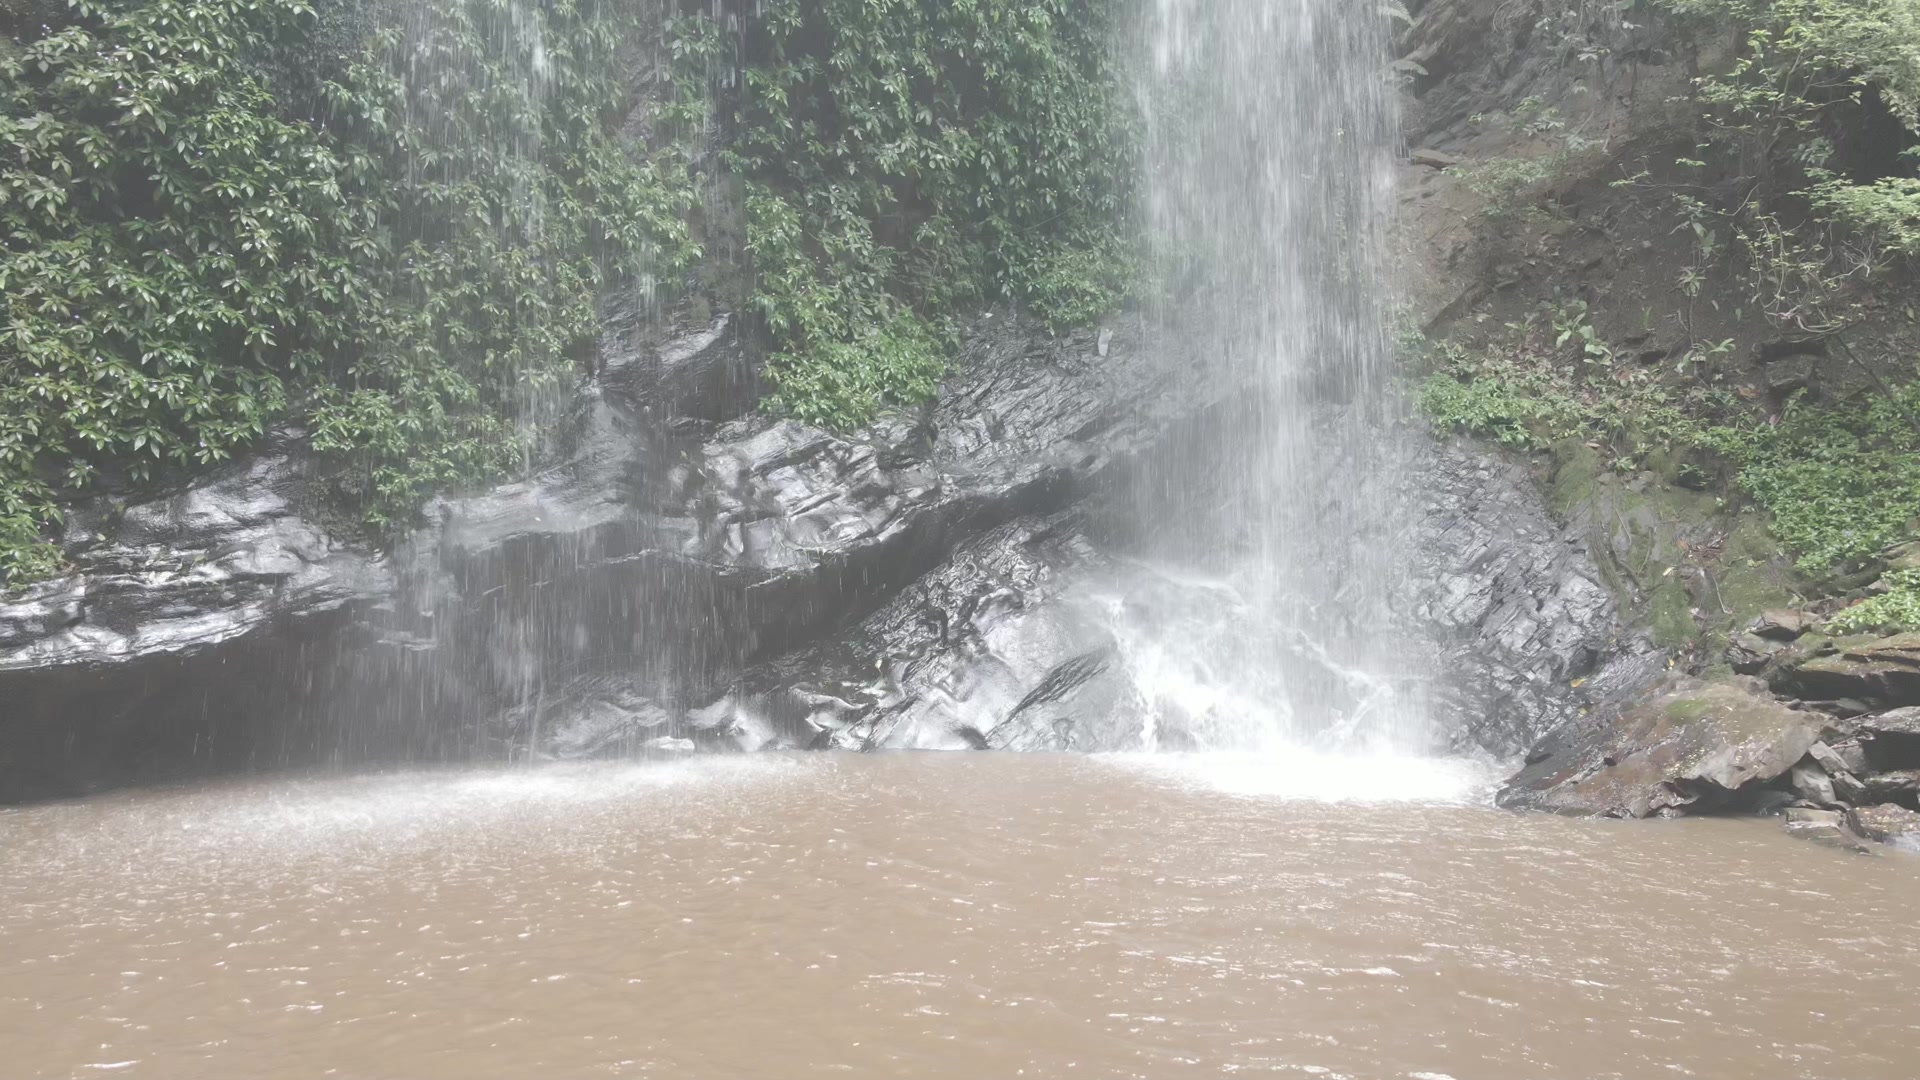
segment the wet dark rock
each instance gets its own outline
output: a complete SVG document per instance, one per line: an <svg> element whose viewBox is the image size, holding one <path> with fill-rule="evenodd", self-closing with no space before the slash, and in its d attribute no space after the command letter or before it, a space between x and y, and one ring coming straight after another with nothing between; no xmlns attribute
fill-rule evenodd
<svg viewBox="0 0 1920 1080"><path fill-rule="evenodd" d="M754 656L775 654L872 607L941 563L958 544L1011 519L1071 504L1210 400L1202 362L1171 361L1130 326L1114 326L1103 360L1091 333L1056 339L1012 318L977 319L938 403L847 438L757 415L721 423L661 421L661 413L720 416L692 405L707 392L676 389L680 373L735 365L727 319L631 356L609 355L602 379L583 392L557 464L524 481L430 507L431 523L390 558L339 541L305 514L310 498L306 467L293 454L267 454L165 498L76 515L92 538L72 555L76 573L0 605L0 693L12 704L0 725L0 800L39 797L220 769L392 757L502 755L534 729L555 753L612 753L668 735L643 700L679 719L681 702L700 687L664 684L666 671L720 679ZM638 671L650 691L571 685L574 677ZM498 727L473 722L506 708L513 714Z"/></svg>
<svg viewBox="0 0 1920 1080"><path fill-rule="evenodd" d="M1853 827L1847 814L1834 810L1793 807L1786 811L1786 827L1789 834L1844 851L1863 853L1870 851L1868 843Z"/></svg>
<svg viewBox="0 0 1920 1080"><path fill-rule="evenodd" d="M658 418L683 417L715 421L732 419L752 410L762 393L758 369L740 336L737 317L729 313L716 313L704 327L656 340L651 322L643 317L637 298L624 297L611 307L601 341L599 378L610 394L622 395Z"/></svg>
<svg viewBox="0 0 1920 1080"><path fill-rule="evenodd" d="M1444 714L1461 725L1462 742L1505 756L1517 755L1548 733L1620 701L1646 684L1664 667L1665 656L1627 625L1578 533L1555 523L1525 467L1464 442L1447 442L1418 454L1407 474L1414 511L1409 578L1417 584L1409 620L1437 641L1442 679L1438 690Z"/></svg>
<svg viewBox="0 0 1920 1080"><path fill-rule="evenodd" d="M0 672L118 663L153 655L190 653L227 642L256 630L272 618L324 612L390 592L395 578L383 561L352 545L339 543L303 513L305 468L283 449L227 469L176 494L123 507L90 507L75 515L74 529L90 541L69 553L76 573L36 585L0 605Z"/></svg>
<svg viewBox="0 0 1920 1080"><path fill-rule="evenodd" d="M1813 377L1816 363L1812 357L1796 356L1771 362L1764 365L1762 377L1768 391L1778 396L1808 387Z"/></svg>
<svg viewBox="0 0 1920 1080"><path fill-rule="evenodd" d="M68 557L74 572L0 601L0 781L0 801L75 793L136 778L243 765L255 757L252 714L286 693L279 678L291 675L315 692L335 689L335 680L303 673L300 656L317 641L345 636L393 593L396 578L387 559L334 537L306 512L307 469L278 441L257 459L225 467L184 490L125 505L103 502L72 513ZM301 743L317 737L298 719L273 733L273 739Z"/></svg>
<svg viewBox="0 0 1920 1080"><path fill-rule="evenodd" d="M1130 621L1191 619L1195 626L1227 627L1228 599L1216 589L1179 582L1109 559L1088 536L1080 513L1019 519L962 546L950 561L918 580L854 627L814 645L749 669L723 698L696 712L740 724L743 717L788 714L797 719L761 745L829 745L849 749L1125 750L1147 746L1149 714L1137 694L1136 674L1120 655ZM1155 745L1191 745L1184 723L1163 720ZM824 714L811 706L824 700L836 705Z"/></svg>
<svg viewBox="0 0 1920 1080"><path fill-rule="evenodd" d="M1901 806L1888 804L1856 808L1848 812L1847 821L1852 831L1867 839L1904 846L1920 847L1920 812Z"/></svg>
<svg viewBox="0 0 1920 1080"><path fill-rule="evenodd" d="M841 634L747 670L727 694L695 714L752 726L754 717L787 718L784 723L763 720L770 732L760 745L830 745L857 750L882 748L939 749L985 748L1000 722L1069 658L1099 650L1111 638L1090 621L1071 622L1047 610L1069 569L1094 556L1072 516L1064 518L1021 518L961 546L950 560L910 585L865 619Z"/></svg>
<svg viewBox="0 0 1920 1080"><path fill-rule="evenodd" d="M1739 678L1714 682L1679 676L1651 686L1616 718L1604 717L1550 737L1554 753L1517 774L1498 794L1500 805L1579 815L1646 817L1665 811L1694 811L1735 806L1737 792L1789 774L1823 733L1824 718L1791 709L1774 699L1758 680ZM1819 788L1817 802L1833 803L1831 788Z"/></svg>
<svg viewBox="0 0 1920 1080"><path fill-rule="evenodd" d="M705 659L708 677L724 685L743 664L791 652L894 599L877 618L894 618L892 628L969 618L979 612L941 609L924 594L948 575L973 570L978 560L953 554L972 538L1026 514L1049 512L1081 501L1178 423L1198 417L1210 399L1196 368L1172 386L1159 357L1145 356L1138 332L1124 327L1062 340L1038 338L1023 324L982 319L940 401L924 412L885 420L855 439L753 415L721 426L699 448L681 454L678 503L665 509L676 558L716 581L712 594L732 601ZM661 689L659 674L629 663L616 666L617 678L649 684L640 696L683 704L687 731L705 745L745 750L875 745L870 694L818 678L778 686L770 676L702 705L700 684ZM582 708L562 669L562 684L537 723L522 708L505 718L509 742L572 725ZM873 659L858 643L830 639L828 649ZM844 671L854 662L821 656L819 671ZM938 743L949 747L967 742L955 726ZM542 519L522 512L520 529L538 529ZM570 753L574 748L553 743L541 753Z"/></svg>
<svg viewBox="0 0 1920 1080"><path fill-rule="evenodd" d="M1743 632L1733 636L1724 654L1726 661L1735 672L1749 675L1762 673L1778 660L1791 652L1791 643L1763 636L1755 632Z"/></svg>
<svg viewBox="0 0 1920 1080"><path fill-rule="evenodd" d="M1772 609L1764 612L1749 626L1748 631L1764 639L1780 641L1791 641L1800 637L1811 629L1815 620L1806 613L1782 609Z"/></svg>
<svg viewBox="0 0 1920 1080"><path fill-rule="evenodd" d="M1820 766L1811 761L1806 761L1793 767L1789 773L1789 781L1793 791L1806 801L1820 807L1836 807L1841 805L1841 800L1837 797L1833 780Z"/></svg>
<svg viewBox="0 0 1920 1080"><path fill-rule="evenodd" d="M1920 633L1909 633L1874 639L1851 639L1832 643L1829 651L1782 669L1773 681L1783 692L1806 699L1855 699L1884 708L1920 705Z"/></svg>
<svg viewBox="0 0 1920 1080"><path fill-rule="evenodd" d="M1920 799L1920 770L1907 769L1891 771L1867 775L1863 778L1864 794L1861 801L1867 803L1899 803L1911 805Z"/></svg>
<svg viewBox="0 0 1920 1080"><path fill-rule="evenodd" d="M951 561L907 589L854 629L750 671L716 708L730 718L824 695L852 704L824 720L809 708L788 708L808 718L802 726L760 740L761 745L813 745L817 739L850 748L1113 750L1221 746L1223 719L1177 694L1156 693L1144 663L1180 668L1179 657L1129 655L1129 642L1184 641L1218 668L1280 667L1272 695L1284 698L1286 685L1313 684L1338 713L1359 708L1357 700L1342 703L1341 674L1283 628L1261 627L1222 586L1174 580L1134 560L1114 560L1085 515L1020 520L963 547ZM1417 515L1406 545L1414 589L1401 605L1411 633L1438 650L1433 705L1455 748L1510 753L1537 735L1645 682L1661 657L1621 626L1616 606L1581 553L1553 524L1524 469L1469 444L1425 443L1408 464L1406 484Z"/></svg>
<svg viewBox="0 0 1920 1080"><path fill-rule="evenodd" d="M1436 169L1443 169L1460 164L1462 159L1458 156L1430 148L1420 148L1411 152L1409 160L1413 163Z"/></svg>
<svg viewBox="0 0 1920 1080"><path fill-rule="evenodd" d="M741 345L722 316L675 339L650 343L636 325L610 324L602 367L557 430L555 463L524 480L430 506L429 523L388 556L340 540L313 517L309 470L294 452L270 452L166 497L75 514L74 574L0 605L0 800L42 797L232 769L392 760L599 756L781 748L1110 749L1220 745L1222 716L1152 687L1129 640L1145 627L1171 627L1216 661L1272 681L1312 687L1344 715L1361 709L1349 676L1284 625L1250 633L1240 597L1127 560L1130 487L1158 448L1219 430L1236 396L1197 359L1127 323L1057 339L1009 317L977 319L938 401L844 436L740 410ZM1581 545L1553 523L1524 467L1470 444L1418 440L1405 474L1409 519L1405 631L1436 649L1434 702L1455 746L1508 754L1643 684L1664 658L1627 630Z"/></svg>

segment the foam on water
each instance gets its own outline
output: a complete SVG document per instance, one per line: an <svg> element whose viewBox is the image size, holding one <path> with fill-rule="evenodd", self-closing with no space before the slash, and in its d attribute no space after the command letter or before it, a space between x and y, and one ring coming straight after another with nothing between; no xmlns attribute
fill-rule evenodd
<svg viewBox="0 0 1920 1080"><path fill-rule="evenodd" d="M750 789L799 780L820 771L794 756L771 755L699 756L679 761L565 763L480 770L410 771L297 780L281 778L179 790L131 793L80 805L91 820L73 821L69 810L58 805L12 812L20 819L64 820L53 849L62 860L85 860L97 852L144 848L152 858L252 858L269 851L289 855L320 850L371 846L402 849L477 830L539 828L557 815L580 815L639 800L657 800L668 817L676 798L714 789Z"/></svg>
<svg viewBox="0 0 1920 1080"><path fill-rule="evenodd" d="M1414 803L1436 805L1472 805L1485 803L1500 774L1491 764L1460 757L1446 758L1387 752L1375 754L1338 752L1304 746L1272 747L1257 751L1222 751L1187 753L1140 753L1101 755L1098 760L1114 766L1169 780L1187 786L1231 795L1273 799L1338 803Z"/></svg>

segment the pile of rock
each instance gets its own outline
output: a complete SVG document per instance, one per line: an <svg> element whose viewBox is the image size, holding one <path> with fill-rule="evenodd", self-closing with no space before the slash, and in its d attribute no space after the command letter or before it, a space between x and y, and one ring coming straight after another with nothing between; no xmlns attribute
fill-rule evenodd
<svg viewBox="0 0 1920 1080"><path fill-rule="evenodd" d="M1838 640L1816 635L1812 617L1796 612L1768 612L1732 642L1728 660L1739 674L1713 679L1673 676L1655 684L1622 710L1554 733L1529 752L1526 766L1499 794L1501 805L1581 815L1640 817L1708 813L1782 814L1793 832L1856 847L1875 840L1920 848L1920 634Z"/></svg>

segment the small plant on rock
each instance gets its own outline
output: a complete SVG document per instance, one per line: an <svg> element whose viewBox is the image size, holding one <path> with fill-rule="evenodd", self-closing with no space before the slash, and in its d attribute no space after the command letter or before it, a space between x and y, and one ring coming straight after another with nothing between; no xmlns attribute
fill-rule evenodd
<svg viewBox="0 0 1920 1080"><path fill-rule="evenodd" d="M1890 572L1884 580L1888 587L1887 591L1844 609L1826 621L1826 629L1835 634L1850 634L1920 630L1920 569Z"/></svg>

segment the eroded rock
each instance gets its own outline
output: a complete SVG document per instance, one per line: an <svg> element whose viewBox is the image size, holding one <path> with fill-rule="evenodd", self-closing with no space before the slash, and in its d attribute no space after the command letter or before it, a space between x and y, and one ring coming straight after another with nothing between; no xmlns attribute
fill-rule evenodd
<svg viewBox="0 0 1920 1080"><path fill-rule="evenodd" d="M1498 796L1501 805L1570 814L1631 817L1723 807L1733 803L1737 791L1784 776L1798 764L1822 734L1823 718L1793 710L1773 698L1758 680L1740 678L1716 682L1681 677L1652 687L1613 722L1602 721L1548 743L1545 755L1509 781Z"/></svg>
<svg viewBox="0 0 1920 1080"><path fill-rule="evenodd" d="M603 379L584 388L555 464L520 482L431 506L430 523L390 558L340 542L308 517L307 469L291 451L239 464L167 498L76 517L75 574L0 605L0 800L54 795L228 768L426 756L438 758L514 753L529 729L557 753L607 753L678 736L685 699L755 658L799 646L939 566L958 545L1008 520L1072 504L1223 392L1206 379L1207 362L1175 359L1178 343L1145 344L1139 326L1115 324L1101 358L1092 332L1057 338L1016 319L978 318L937 403L846 438L760 415L713 424L732 407L697 408L675 378L694 386L736 364L731 324L723 318L633 358L610 357ZM645 687L573 686L574 676L612 673ZM475 725L473 717L518 710L506 725Z"/></svg>
<svg viewBox="0 0 1920 1080"><path fill-rule="evenodd" d="M1782 671L1775 683L1789 693L1811 700L1855 699L1884 708L1920 706L1920 632L1881 638L1845 640L1833 643L1830 652L1812 657Z"/></svg>
<svg viewBox="0 0 1920 1080"><path fill-rule="evenodd" d="M1866 841L1850 822L1848 814L1835 810L1792 807L1787 809L1785 825L1789 834L1841 850L1864 854L1870 850Z"/></svg>
<svg viewBox="0 0 1920 1080"><path fill-rule="evenodd" d="M1847 813L1848 823L1853 831L1868 839L1905 846L1920 847L1920 812L1898 805L1884 804L1853 809Z"/></svg>
<svg viewBox="0 0 1920 1080"><path fill-rule="evenodd" d="M1812 628L1815 620L1805 613L1786 609L1769 609L1756 618L1748 630L1762 638L1783 641L1790 641L1798 638Z"/></svg>
<svg viewBox="0 0 1920 1080"><path fill-rule="evenodd" d="M1896 770L1866 776L1863 780L1864 792L1863 801L1870 803L1896 803L1913 804L1920 796L1920 770Z"/></svg>
<svg viewBox="0 0 1920 1080"><path fill-rule="evenodd" d="M1792 651L1790 642L1764 636L1756 632L1749 631L1733 635L1725 652L1726 662L1739 674L1759 674L1766 670L1778 660Z"/></svg>
<svg viewBox="0 0 1920 1080"><path fill-rule="evenodd" d="M1419 452L1407 472L1410 489L1405 496L1417 513L1409 545L1414 594L1409 605L1408 621L1435 641L1443 676L1439 683L1440 706L1465 737L1460 744L1515 756L1545 735L1610 706L1647 684L1662 667L1665 656L1625 625L1616 599L1606 586L1577 529L1556 524L1525 467L1463 442L1445 442Z"/></svg>
<svg viewBox="0 0 1920 1080"><path fill-rule="evenodd" d="M1851 805L1865 801L1866 789L1840 753L1823 742L1815 742L1809 749L1808 758L1825 773L1833 795L1838 801Z"/></svg>

